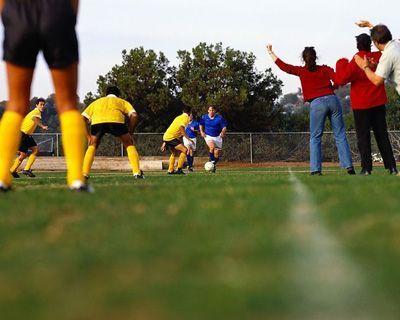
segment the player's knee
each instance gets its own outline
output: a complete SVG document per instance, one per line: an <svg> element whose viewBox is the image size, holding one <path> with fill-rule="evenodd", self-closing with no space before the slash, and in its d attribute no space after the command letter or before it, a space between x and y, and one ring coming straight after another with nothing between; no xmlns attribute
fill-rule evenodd
<svg viewBox="0 0 400 320"><path fill-rule="evenodd" d="M26 153L21 152L19 158L21 161L27 158L28 156L28 154Z"/></svg>

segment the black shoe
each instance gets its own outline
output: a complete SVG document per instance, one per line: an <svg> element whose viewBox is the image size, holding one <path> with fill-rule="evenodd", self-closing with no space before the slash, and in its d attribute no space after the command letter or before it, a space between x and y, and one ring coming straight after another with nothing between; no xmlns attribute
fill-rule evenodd
<svg viewBox="0 0 400 320"><path fill-rule="evenodd" d="M392 168L390 169L389 170L389 174L392 175L398 175L398 171L397 168Z"/></svg>
<svg viewBox="0 0 400 320"><path fill-rule="evenodd" d="M312 177L313 176L322 176L322 172L320 171L315 171L310 173Z"/></svg>
<svg viewBox="0 0 400 320"><path fill-rule="evenodd" d="M360 172L360 175L368 176L372 174L371 171L364 169L363 168Z"/></svg>
<svg viewBox="0 0 400 320"><path fill-rule="evenodd" d="M194 171L193 167L188 167L188 171L190 172L194 172Z"/></svg>
<svg viewBox="0 0 400 320"><path fill-rule="evenodd" d="M167 175L174 175L177 173L174 171L170 172L169 170L167 173Z"/></svg>
<svg viewBox="0 0 400 320"><path fill-rule="evenodd" d="M22 170L21 173L31 178L35 178L36 177L33 173L32 170Z"/></svg>
<svg viewBox="0 0 400 320"><path fill-rule="evenodd" d="M21 177L20 176L17 172L11 172L12 177L17 179Z"/></svg>
<svg viewBox="0 0 400 320"><path fill-rule="evenodd" d="M347 168L347 173L350 175L356 175L356 173L354 169L354 167L351 167Z"/></svg>
<svg viewBox="0 0 400 320"><path fill-rule="evenodd" d="M0 183L0 193L5 193L11 191L11 187L9 187L5 185L1 182Z"/></svg>
<svg viewBox="0 0 400 320"><path fill-rule="evenodd" d="M77 181L74 185L70 186L70 190L74 192L85 193L94 193L94 189L89 184Z"/></svg>
<svg viewBox="0 0 400 320"><path fill-rule="evenodd" d="M185 173L182 169L178 169L175 173L175 174L180 175L185 175Z"/></svg>
<svg viewBox="0 0 400 320"><path fill-rule="evenodd" d="M139 174L136 174L134 175L134 179L145 179L145 177L143 171L141 170Z"/></svg>

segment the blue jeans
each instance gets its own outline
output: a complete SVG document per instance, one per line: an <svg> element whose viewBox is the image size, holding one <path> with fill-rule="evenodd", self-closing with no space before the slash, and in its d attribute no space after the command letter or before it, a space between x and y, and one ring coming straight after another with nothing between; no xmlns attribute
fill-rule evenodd
<svg viewBox="0 0 400 320"><path fill-rule="evenodd" d="M324 130L326 118L329 118L333 132L339 156L341 167L346 168L353 167L350 149L346 135L345 126L342 113L342 107L338 98L334 95L329 95L315 99L311 102L310 113L310 168L311 172L318 171L322 171L322 158L321 141Z"/></svg>

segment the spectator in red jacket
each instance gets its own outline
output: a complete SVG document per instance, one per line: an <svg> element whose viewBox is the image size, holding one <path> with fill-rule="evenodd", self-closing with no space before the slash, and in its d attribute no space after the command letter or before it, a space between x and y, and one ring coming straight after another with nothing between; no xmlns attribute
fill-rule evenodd
<svg viewBox="0 0 400 320"><path fill-rule="evenodd" d="M341 167L347 169L348 174L355 174L354 170L349 146L346 135L345 126L343 119L341 103L334 93L334 89L335 73L333 69L324 65L317 65L317 56L314 47L306 47L302 54L305 66L295 66L285 63L276 56L272 49L272 45L268 45L267 48L269 54L278 67L283 71L299 77L301 81L304 98L305 101L310 102L310 169L312 175L321 175L322 167L322 157L321 142L324 130L326 119L330 120L336 143L340 161Z"/></svg>
<svg viewBox="0 0 400 320"><path fill-rule="evenodd" d="M355 122L358 145L361 158L362 169L360 174L370 175L372 171L371 140L370 131L373 130L386 169L388 169L390 174L397 174L396 164L388 134L386 118L386 108L387 98L384 84L377 86L370 81L363 70L359 68L353 58L350 62L346 59L340 59L336 65L337 84L344 85L351 82L351 105L353 110ZM372 71L375 71L382 54L379 52L371 52L372 40L368 34L363 33L356 37L358 52L355 54L363 57L365 56L375 64Z"/></svg>

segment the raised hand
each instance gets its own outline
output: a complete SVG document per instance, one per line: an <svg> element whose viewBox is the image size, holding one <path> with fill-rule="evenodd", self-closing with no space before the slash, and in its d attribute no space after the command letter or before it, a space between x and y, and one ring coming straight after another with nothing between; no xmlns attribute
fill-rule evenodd
<svg viewBox="0 0 400 320"><path fill-rule="evenodd" d="M361 20L355 23L355 24L360 27L363 28L373 28L374 26L373 24L366 20Z"/></svg>

